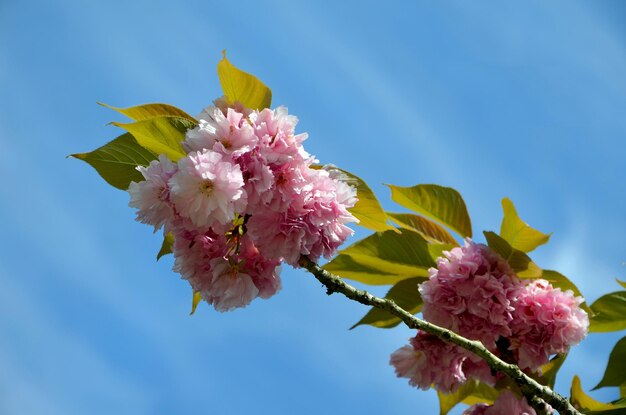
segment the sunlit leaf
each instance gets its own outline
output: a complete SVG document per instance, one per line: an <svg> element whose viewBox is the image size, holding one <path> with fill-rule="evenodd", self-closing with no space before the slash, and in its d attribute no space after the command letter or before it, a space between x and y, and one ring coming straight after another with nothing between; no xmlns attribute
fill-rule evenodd
<svg viewBox="0 0 626 415"><path fill-rule="evenodd" d="M195 312L198 305L202 300L202 297L200 292L196 291L193 292L192 301L192 308L190 314L191 315L193 315Z"/></svg>
<svg viewBox="0 0 626 415"><path fill-rule="evenodd" d="M626 291L620 291L607 294L601 297L590 306L592 313L590 317L590 332L611 332L626 329Z"/></svg>
<svg viewBox="0 0 626 415"><path fill-rule="evenodd" d="M139 182L145 179L136 168L138 166L146 166L153 160L158 158L157 154L140 146L131 134L125 133L101 147L91 152L87 153L72 154L71 156L84 161L91 165L107 183L121 190L127 190L131 181Z"/></svg>
<svg viewBox="0 0 626 415"><path fill-rule="evenodd" d="M502 204L504 215L500 231L500 236L508 242L515 249L525 252L529 252L533 250L537 247L548 242L550 235L541 232L531 227L521 219L518 215L514 205L510 199L504 197Z"/></svg>
<svg viewBox="0 0 626 415"><path fill-rule="evenodd" d="M418 285L427 279L424 277L419 278L409 278L401 281L394 285L388 292L384 298L393 300L398 306L412 314L416 314L420 311L422 304L422 300L418 290ZM352 329L360 325L366 324L381 328L389 328L394 327L402 321L399 318L385 311L373 306L370 310L361 320L351 327Z"/></svg>
<svg viewBox="0 0 626 415"><path fill-rule="evenodd" d="M224 51L224 57L218 64L217 70L222 89L229 101L234 102L238 101L248 108L261 110L270 107L272 98L272 92L267 86L256 77L237 68L227 59Z"/></svg>
<svg viewBox="0 0 626 415"><path fill-rule="evenodd" d="M162 245L157 255L157 261L163 256L172 253L172 250L174 242L174 238L173 234L170 232L165 235L163 240Z"/></svg>
<svg viewBox="0 0 626 415"><path fill-rule="evenodd" d="M443 252L445 251L449 251L455 247L457 245L447 244L436 244L430 243L432 244L428 244L429 253L430 253L432 259L435 261L439 258L444 256Z"/></svg>
<svg viewBox="0 0 626 415"><path fill-rule="evenodd" d="M616 344L610 354L605 372L601 381L594 388L594 390L602 387L613 386L619 387L622 385L626 385L626 337L622 337Z"/></svg>
<svg viewBox="0 0 626 415"><path fill-rule="evenodd" d="M388 230L394 230L397 229L387 223L388 219L387 215L380 204L370 187L359 177L349 172L342 169L337 169L348 177L348 183L356 187L358 200L354 207L349 210L359 221L359 225L368 229L380 232Z"/></svg>
<svg viewBox="0 0 626 415"><path fill-rule="evenodd" d="M616 279L617 283L621 285L622 287L626 289L626 281L622 281L618 279Z"/></svg>
<svg viewBox="0 0 626 415"><path fill-rule="evenodd" d="M417 233L405 229L400 233L389 231L373 234L366 238L353 244L340 252L340 257L350 256L355 264L378 270L384 274L409 277L428 276L427 270L436 264L431 257L425 240ZM325 265L324 268L343 277L367 283L363 278L358 275L347 276L345 266L350 264L343 259L343 263L337 264L338 257ZM353 271L351 268L346 270Z"/></svg>
<svg viewBox="0 0 626 415"><path fill-rule="evenodd" d="M472 237L471 223L465 203L459 193L455 189L429 184L424 184L411 187L402 187L391 185L387 185L391 190L391 198L397 203L424 216L431 218L448 227L463 237Z"/></svg>
<svg viewBox="0 0 626 415"><path fill-rule="evenodd" d="M563 291L571 290L576 297L580 297L584 298L581 292L573 282L563 275L556 271L550 270L543 270L542 277L544 279L551 283L554 287L559 288ZM585 301L579 306L583 309L588 313L591 313L591 310Z"/></svg>
<svg viewBox="0 0 626 415"><path fill-rule="evenodd" d="M571 396L570 400L573 406L587 414L601 414L614 415L623 414L626 407L624 404L618 405L603 403L596 400L585 393L582 388L580 380L578 376L574 376L571 387Z"/></svg>
<svg viewBox="0 0 626 415"><path fill-rule="evenodd" d="M542 384L553 388L554 386L557 374L567 357L567 354L558 354L553 358L546 364L541 367L541 376L538 377L538 381Z"/></svg>
<svg viewBox="0 0 626 415"><path fill-rule="evenodd" d="M491 404L496 400L499 395L498 391L492 387L473 379L469 379L464 383L453 393L449 394L445 394L439 391L437 392L440 406L440 415L445 415L459 403L462 402L468 405L473 405L477 403L482 403Z"/></svg>
<svg viewBox="0 0 626 415"><path fill-rule="evenodd" d="M493 232L489 231L483 231L489 247L499 254L503 258L505 259L520 278L538 278L542 276L542 270L523 252L514 248L504 239Z"/></svg>
<svg viewBox="0 0 626 415"><path fill-rule="evenodd" d="M360 282L369 285L392 285L405 279L421 275L425 276L428 271L420 270L411 270L410 275L399 274L381 270L371 266L365 265L357 260L348 255L339 254L331 261L322 267L332 273L344 278Z"/></svg>
<svg viewBox="0 0 626 415"><path fill-rule="evenodd" d="M139 121L152 118L166 116L174 116L184 118L196 124L197 124L197 120L179 108L166 104L158 103L146 104L125 108L114 107L104 103L98 102L98 104L110 109L114 110L136 121Z"/></svg>
<svg viewBox="0 0 626 415"><path fill-rule="evenodd" d="M445 228L430 220L421 216L405 213L393 213L387 212L387 215L395 222L403 228L412 230L421 234L427 241L435 243L441 243L458 245L457 241L449 233Z"/></svg>
<svg viewBox="0 0 626 415"><path fill-rule="evenodd" d="M181 143L185 140L185 134L187 130L195 127L194 123L184 118L168 116L166 117L157 117L129 123L119 123L113 122L112 124L124 129L130 133L142 147L157 154L165 154L174 162L186 155Z"/></svg>

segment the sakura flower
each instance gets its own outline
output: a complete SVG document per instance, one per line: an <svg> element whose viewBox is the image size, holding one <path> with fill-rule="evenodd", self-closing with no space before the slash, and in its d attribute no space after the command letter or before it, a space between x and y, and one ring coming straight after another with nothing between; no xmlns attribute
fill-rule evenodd
<svg viewBox="0 0 626 415"><path fill-rule="evenodd" d="M467 378L463 370L463 363L467 358L467 354L457 346L440 340L437 337L421 332L410 340L411 345L400 348L391 355L390 364L394 367L398 377L408 378L410 385L426 390L433 385L439 390L446 393L452 392L458 388Z"/></svg>
<svg viewBox="0 0 626 415"><path fill-rule="evenodd" d="M228 311L234 308L246 307L260 292L249 275L241 270L238 265L234 264L223 258L216 258L210 261L210 266L213 277L209 288L201 291L202 297L218 311Z"/></svg>
<svg viewBox="0 0 626 415"><path fill-rule="evenodd" d="M301 144L308 136L306 133L295 135L295 127L298 121L297 117L288 114L287 108L281 106L273 110L265 109L258 113L255 121L256 129L256 134L261 143L260 147L263 154L269 164L283 164L293 159L304 161L311 157L304 149Z"/></svg>
<svg viewBox="0 0 626 415"><path fill-rule="evenodd" d="M242 174L239 166L223 158L222 154L209 150L190 153L178 162L178 172L169 180L171 199L178 212L183 216L188 217L195 226L203 227L210 226L216 222L222 224L232 221L236 212L244 211L246 204L246 198L242 188L244 184Z"/></svg>
<svg viewBox="0 0 626 415"><path fill-rule="evenodd" d="M506 262L485 245L474 243L467 237L464 247L457 247L448 252L444 252L445 258L437 259L437 268L429 269L430 279L420 285L419 290L424 302L423 315L426 320L454 331L468 338L479 340L494 351L498 337L511 335L509 324L513 318L513 300L519 281Z"/></svg>
<svg viewBox="0 0 626 415"><path fill-rule="evenodd" d="M571 290L563 292L558 288L554 288L547 280L533 280L518 290L515 306L514 318L511 324L513 331L510 349L516 353L521 368L535 370L549 361L550 355L558 353L566 353L572 345L579 343L587 334L589 323L587 313L579 307L583 299L575 296Z"/></svg>
<svg viewBox="0 0 626 415"><path fill-rule="evenodd" d="M252 122L243 116L245 115L229 107L224 114L220 109L213 107L208 107L201 115L198 126L186 133L186 139L183 145L187 151L201 151L207 149L212 149L225 155L239 155L251 150L256 144L257 140Z"/></svg>
<svg viewBox="0 0 626 415"><path fill-rule="evenodd" d="M168 182L177 170L177 166L170 161L165 155L161 155L158 160L151 161L148 167L138 166L137 170L141 172L145 180L140 182L131 182L128 189L130 196L129 206L138 209L137 216L137 220L140 222L153 225L155 232L159 229L166 225L173 219L174 213L170 200L170 190Z"/></svg>
<svg viewBox="0 0 626 415"><path fill-rule="evenodd" d="M283 258L289 265L296 266L301 255L307 255L312 260L332 256L336 250L353 232L346 224L357 220L348 210L356 202L355 189L340 181L330 178L329 173L323 170L306 169L306 175L302 175L302 184L298 186L290 186L291 195L285 199L291 201L286 207L281 203L259 208L252 216L248 224L248 229L256 244L263 255L269 258ZM284 194L276 193L277 197L283 198Z"/></svg>

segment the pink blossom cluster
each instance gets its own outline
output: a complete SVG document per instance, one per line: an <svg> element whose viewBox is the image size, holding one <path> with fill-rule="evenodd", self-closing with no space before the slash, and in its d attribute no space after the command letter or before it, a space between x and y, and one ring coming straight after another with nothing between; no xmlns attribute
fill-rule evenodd
<svg viewBox="0 0 626 415"><path fill-rule="evenodd" d="M473 405L465 410L461 415L536 415L536 411L530 406L524 397L518 397L513 393L511 391L505 390L499 396L493 404L494 405L489 405L481 403Z"/></svg>
<svg viewBox="0 0 626 415"><path fill-rule="evenodd" d="M521 280L504 260L485 245L474 243L468 237L463 247L456 247L437 260L437 267L429 269L429 279L418 287L423 301L423 315L425 320L458 333L464 337L480 341L492 352L502 358L532 372L540 371L541 366L547 363L551 355L568 352L569 347L578 343L586 336L589 323L587 314L579 306L583 299L568 291L564 292L544 280ZM485 364L475 360L462 349L445 343L425 333L418 333L408 345L392 353L391 362L398 376L408 378L411 385L426 389L433 385L439 390L446 393L452 392L468 379L473 378L493 385L497 379Z"/></svg>
<svg viewBox="0 0 626 415"><path fill-rule="evenodd" d="M229 106L223 98L200 113L198 125L187 132L183 147L187 154L175 163L163 155L146 167L137 167L145 179L129 185L130 206L137 209L137 220L174 235L175 271L179 272L206 301L220 311L246 306L256 297L269 298L281 288L279 273L281 261L297 267L301 254L313 260L331 256L353 231L345 225L357 221L348 210L356 203L356 190L344 182L338 171L311 168L315 160L301 145L308 135L294 133L298 119L282 107L253 111L238 104Z"/></svg>

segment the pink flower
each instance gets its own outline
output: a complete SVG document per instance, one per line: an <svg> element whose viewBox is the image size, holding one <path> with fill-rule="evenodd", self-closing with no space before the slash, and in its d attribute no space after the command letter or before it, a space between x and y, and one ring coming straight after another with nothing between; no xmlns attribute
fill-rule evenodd
<svg viewBox="0 0 626 415"><path fill-rule="evenodd" d="M210 266L212 273L212 279L210 287L200 292L202 296L208 303L213 305L216 310L221 312L247 306L260 292L249 275L241 270L239 266L223 258L216 258L210 261Z"/></svg>
<svg viewBox="0 0 626 415"><path fill-rule="evenodd" d="M589 323L587 313L578 306L584 299L575 296L570 290L563 292L558 288L554 288L549 282L541 279L530 282L518 290L515 306L514 318L511 324L513 331L510 349L516 353L521 368L535 370L549 361L550 355L558 353L566 353L572 345L579 343L587 334Z"/></svg>
<svg viewBox="0 0 626 415"><path fill-rule="evenodd" d="M336 250L353 232L346 224L357 220L347 209L356 202L355 189L338 180L330 178L329 173L323 170L313 170L307 168L301 177L302 183L298 186L285 186L285 193L274 194L282 201L289 201L288 206L281 202L259 207L252 215L248 224L248 230L262 254L268 258L284 258L289 265L296 266L300 255L306 255L314 261L323 256L328 258L334 254ZM288 190L292 193L287 196Z"/></svg>
<svg viewBox="0 0 626 415"><path fill-rule="evenodd" d="M160 155L158 160L151 161L148 167L137 167L137 170L144 176L145 180L137 183L131 182L128 189L130 196L129 206L138 209L137 216L137 220L142 223L153 225L155 232L162 227L167 225L174 218L174 213L170 199L170 190L168 182L177 170L177 166L170 161L165 155Z"/></svg>
<svg viewBox="0 0 626 415"><path fill-rule="evenodd" d="M268 259L262 256L249 237L244 236L241 245L241 251L238 257L242 267L248 275L250 275L255 285L258 289L258 296L265 299L269 298L278 292L281 288L280 270L280 259Z"/></svg>
<svg viewBox="0 0 626 415"><path fill-rule="evenodd" d="M489 348L495 351L497 338L510 336L511 332L509 325L512 319L513 307L512 303L519 281L506 262L485 245L474 243L467 237L464 247L458 247L444 253L445 257L437 259L437 268L429 269L430 279L420 285L419 290L424 301L423 314L426 320L454 331L468 338L479 340Z"/></svg>
<svg viewBox="0 0 626 415"><path fill-rule="evenodd" d="M266 109L259 112L255 120L256 130L256 135L260 141L260 146L262 154L269 164L283 164L288 162L293 159L302 161L310 159L310 155L305 151L301 144L308 136L306 133L295 135L295 127L298 121L297 117L288 114L287 108L283 107L279 107L274 110Z"/></svg>
<svg viewBox="0 0 626 415"><path fill-rule="evenodd" d="M249 151L255 146L258 140L256 136L252 122L244 117L242 113L230 108L223 112L219 109L214 107L210 107L204 111L200 115L199 125L186 133L186 139L183 145L188 152L210 149L226 155L239 155Z"/></svg>
<svg viewBox="0 0 626 415"><path fill-rule="evenodd" d="M210 226L215 222L225 224L233 220L235 213L243 211L246 205L245 193L241 190L244 184L242 174L239 166L223 159L222 154L209 150L192 152L178 162L179 171L169 180L171 199L177 210L181 215L189 218L195 226L203 227Z"/></svg>
<svg viewBox="0 0 626 415"><path fill-rule="evenodd" d="M474 405L464 411L462 415L536 415L536 411L529 405L524 397L519 398L514 394L511 391L505 390L499 396L493 405L479 404Z"/></svg>
<svg viewBox="0 0 626 415"><path fill-rule="evenodd" d="M455 391L468 377L467 368L474 369L479 363L478 359L472 362L469 357L469 353L455 345L443 341L432 335L420 332L410 340L411 345L402 347L391 355L390 364L394 366L398 377L408 378L410 385L426 390L434 385L437 390L447 393Z"/></svg>

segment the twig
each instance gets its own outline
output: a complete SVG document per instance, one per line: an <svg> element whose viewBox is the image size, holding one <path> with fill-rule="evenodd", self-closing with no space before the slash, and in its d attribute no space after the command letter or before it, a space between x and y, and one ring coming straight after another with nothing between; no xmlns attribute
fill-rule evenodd
<svg viewBox="0 0 626 415"><path fill-rule="evenodd" d="M316 277L327 289L328 294L338 292L352 300L384 310L401 319L409 328L418 329L431 334L445 341L459 346L475 354L484 360L492 370L506 374L518 385L530 404L541 414L546 412L545 402L562 415L582 415L570 403L567 399L546 386L542 385L524 373L518 366L505 362L489 351L481 342L465 338L449 330L420 319L396 305L392 300L377 297L363 290L358 289L346 283L340 278L323 269L309 258L302 256L299 261L300 265Z"/></svg>

